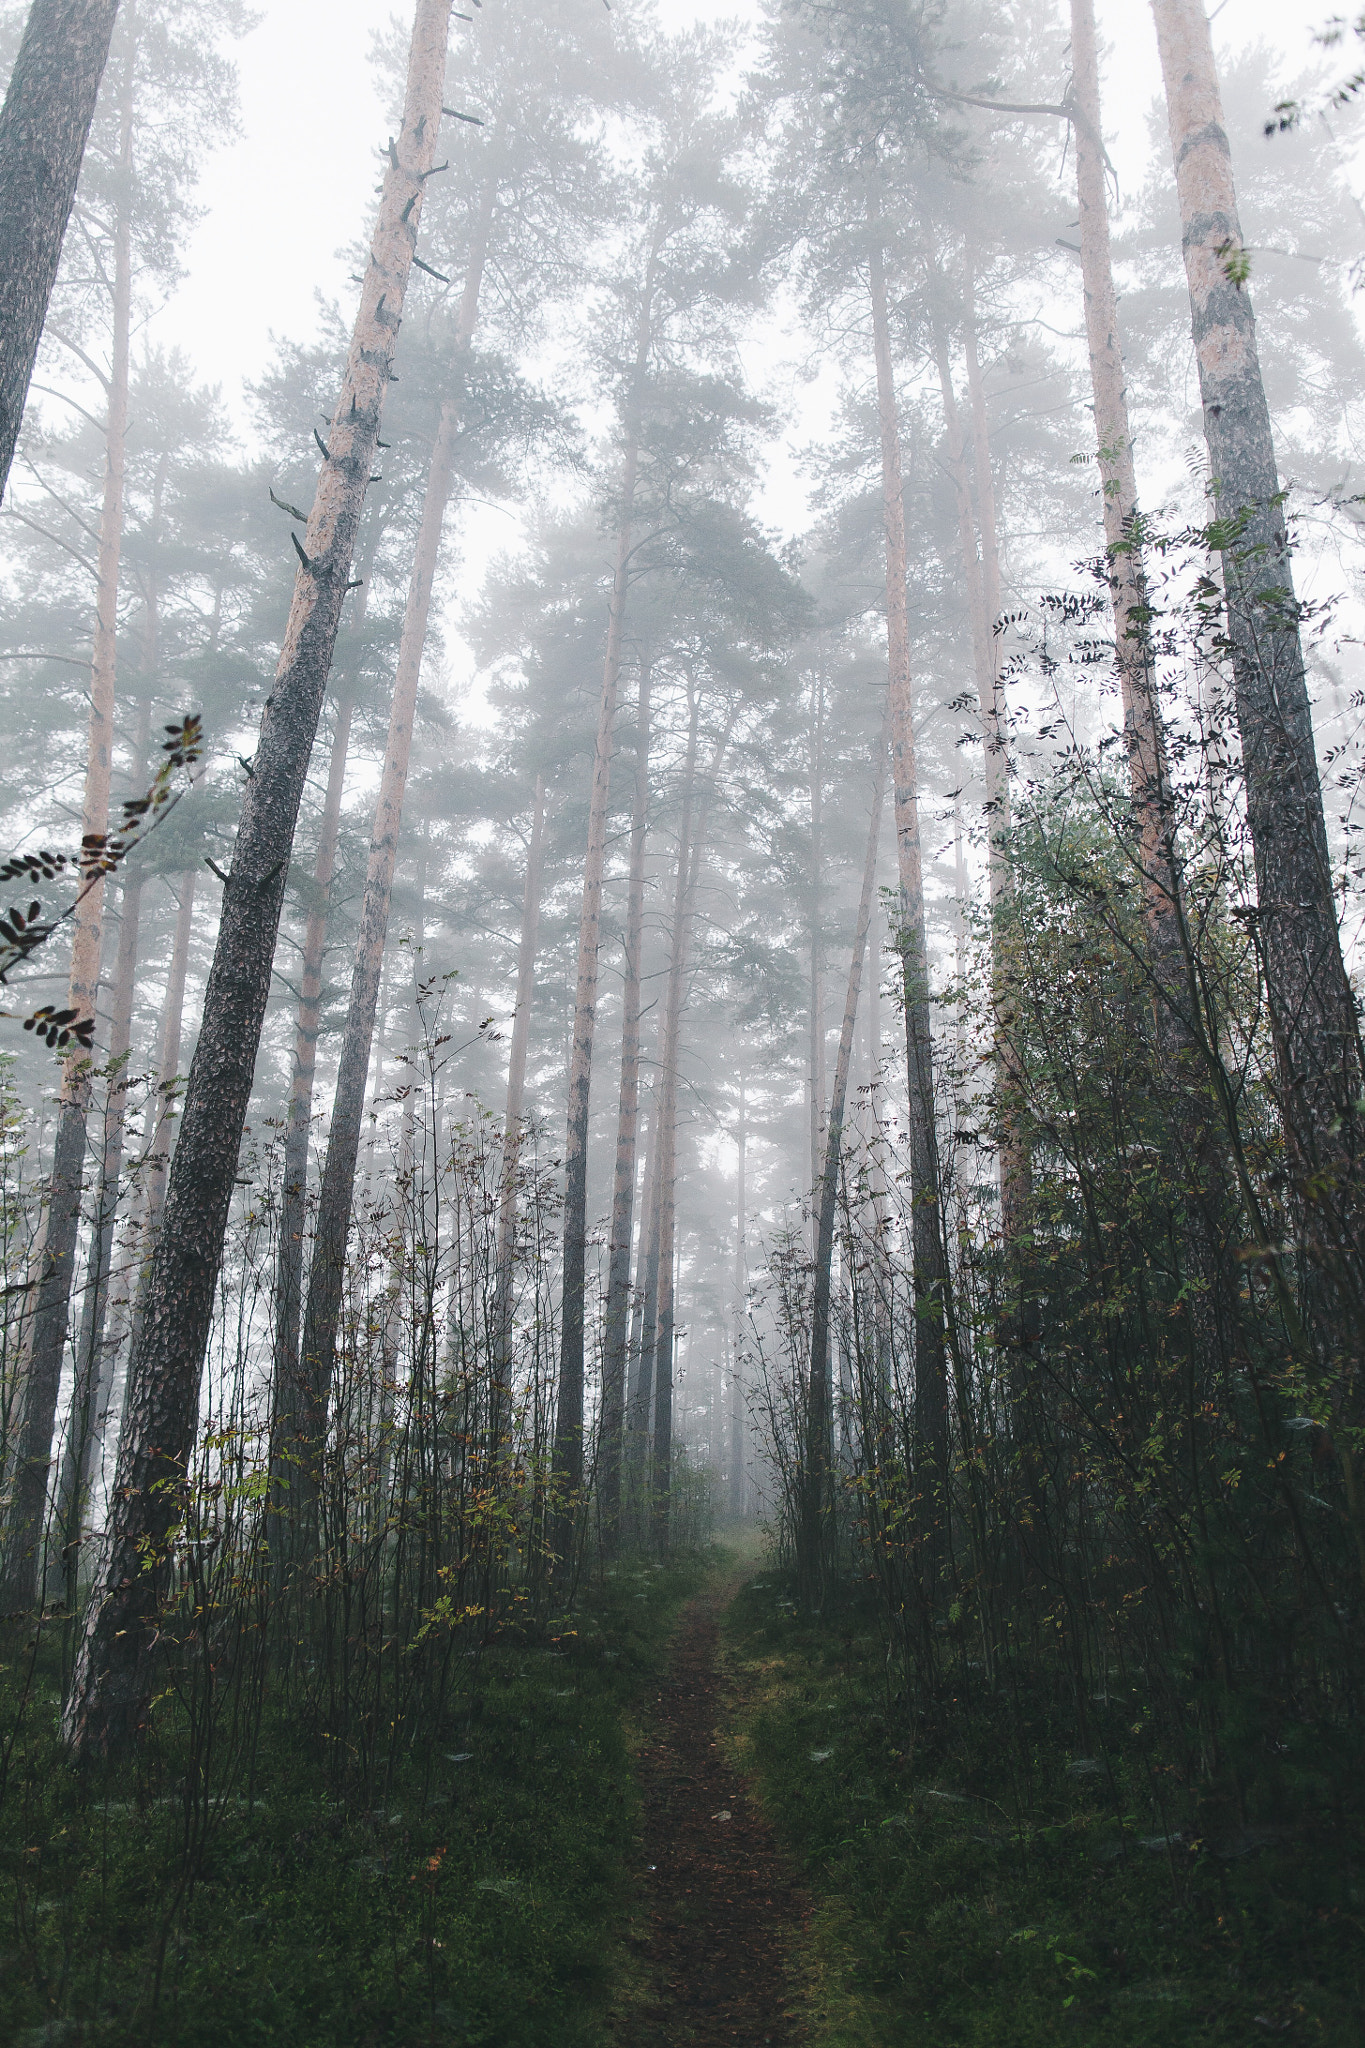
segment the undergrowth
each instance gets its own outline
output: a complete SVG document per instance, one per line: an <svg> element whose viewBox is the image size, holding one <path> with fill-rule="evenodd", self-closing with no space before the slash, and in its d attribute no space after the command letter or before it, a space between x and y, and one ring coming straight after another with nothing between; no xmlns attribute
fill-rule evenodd
<svg viewBox="0 0 1365 2048"><path fill-rule="evenodd" d="M382 1808L348 1790L346 1764L328 1752L325 1734L266 1720L252 1788L225 1767L206 1804L191 1798L176 1771L182 1736L168 1707L144 1759L107 1780L73 1773L58 1749L55 1673L30 1701L0 1816L0 2040L26 2048L62 2042L200 2048L289 2043L289 2048L566 2047L597 2042L622 1959L637 1802L622 1719L656 1667L678 1604L700 1579L699 1558L670 1567L625 1564L558 1630L491 1646L465 1660L440 1722L395 1760Z"/></svg>
<svg viewBox="0 0 1365 2048"><path fill-rule="evenodd" d="M1095 1755L1076 1756L1057 1744L1041 1713L1020 1742L1020 1686L994 1695L977 1674L942 1704L937 1727L912 1737L892 1689L879 1632L853 1605L821 1628L799 1619L790 1584L773 1570L746 1585L726 1615L726 1654L738 1682L737 1761L756 1774L767 1811L804 1866L816 1903L800 1962L812 2048L1049 2048L1071 2040L1085 2048L1175 2048L1277 2037L1354 2048L1365 2038L1365 1866L1358 1776L1310 1731L1277 1787L1252 1787L1242 1809L1175 1810L1163 1791L1162 1760L1142 1750L1140 1699L1094 1701Z"/></svg>

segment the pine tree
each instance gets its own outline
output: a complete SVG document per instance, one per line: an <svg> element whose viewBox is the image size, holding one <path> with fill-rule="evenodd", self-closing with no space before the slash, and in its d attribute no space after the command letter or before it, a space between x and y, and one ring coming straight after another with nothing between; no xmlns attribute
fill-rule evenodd
<svg viewBox="0 0 1365 2048"><path fill-rule="evenodd" d="M0 494L7 482L118 11L118 0L34 0L0 114L0 261L7 283L0 315Z"/></svg>
<svg viewBox="0 0 1365 2048"><path fill-rule="evenodd" d="M1304 1230L1311 1246L1310 1322L1336 1405L1353 1417L1359 1409L1362 1220L1359 1109L1365 1082L1355 1002L1342 954L1282 495L1260 364L1231 162L1208 19L1200 0L1153 0L1184 233L1184 251L1215 504L1211 538L1221 553L1228 634L1257 889L1257 921L1280 1085L1280 1100Z"/></svg>
<svg viewBox="0 0 1365 2048"><path fill-rule="evenodd" d="M64 1712L66 1738L74 1750L116 1748L131 1737L146 1697L156 1604L166 1573L165 1547L193 1442L200 1372L270 974L291 843L347 586L359 518L373 466L427 177L435 160L450 13L449 0L418 0L403 122L390 153L351 352L304 541L296 544L300 569L274 693L248 786L168 1192L162 1233L153 1257L139 1342L132 1359L111 1526ZM145 1569L148 1542L158 1561Z"/></svg>

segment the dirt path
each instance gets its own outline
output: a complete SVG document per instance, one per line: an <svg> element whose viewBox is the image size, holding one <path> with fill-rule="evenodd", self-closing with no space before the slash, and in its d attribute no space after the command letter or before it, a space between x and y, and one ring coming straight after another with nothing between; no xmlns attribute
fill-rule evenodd
<svg viewBox="0 0 1365 2048"><path fill-rule="evenodd" d="M738 1581L728 1581L693 1600L683 1611L639 1763L644 1807L644 1889L649 1931L645 1944L654 1993L620 2038L632 2048L797 2048L798 2034L791 2020L783 1951L802 1921L807 1904L745 1784L728 1766L717 1734L725 1703L718 1667L718 1617Z"/></svg>

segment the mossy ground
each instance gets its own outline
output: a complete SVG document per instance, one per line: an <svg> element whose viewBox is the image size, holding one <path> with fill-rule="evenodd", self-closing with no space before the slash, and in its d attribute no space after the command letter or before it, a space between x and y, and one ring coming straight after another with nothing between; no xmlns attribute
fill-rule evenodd
<svg viewBox="0 0 1365 2048"><path fill-rule="evenodd" d="M212 1813L202 1852L187 1869L185 1801L168 1767L152 1800L146 1770L130 1768L112 1783L82 1783L60 1756L52 1688L31 1706L0 1811L0 2042L174 2044L174 2048L407 2048L407 2044L558 2048L598 2042L626 1963L630 1856L639 1818L626 1724L662 1654L677 1607L704 1575L700 1558L669 1569L624 1565L558 1638L493 1647L481 1658L477 1679L401 1762L382 1798L337 1795L319 1745L276 1725L263 1742L252 1808L239 1790Z"/></svg>
<svg viewBox="0 0 1365 2048"><path fill-rule="evenodd" d="M1344 1801L1326 1785L1264 1826L1222 1823L1217 1845L1193 1827L1169 1845L1151 1817L1147 1777L1121 1759L1112 1777L1040 1739L1023 1759L985 1704L944 1720L951 1732L913 1755L891 1699L879 1635L853 1611L821 1630L801 1622L781 1576L768 1570L746 1585L726 1615L726 1652L741 1703L735 1720L736 1761L755 1773L767 1811L804 1866L817 1906L797 1959L812 2048L1055 2048L1167 2048L1284 2038L1346 2048L1365 2042L1365 1859L1358 1774L1343 1770Z"/></svg>

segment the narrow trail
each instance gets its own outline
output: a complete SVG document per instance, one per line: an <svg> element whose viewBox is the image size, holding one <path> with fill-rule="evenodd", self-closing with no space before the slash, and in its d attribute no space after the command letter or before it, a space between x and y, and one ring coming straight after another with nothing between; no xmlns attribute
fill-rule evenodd
<svg viewBox="0 0 1365 2048"><path fill-rule="evenodd" d="M725 1702L718 1662L719 1614L742 1581L741 1574L718 1583L686 1606L679 1622L638 1764L643 1794L644 1896L649 1931L643 1943L652 1979L652 1994L620 2039L627 2048L799 2048L799 2032L789 2016L790 1994L783 1954L809 1906L744 1781L727 1764L719 1734Z"/></svg>

